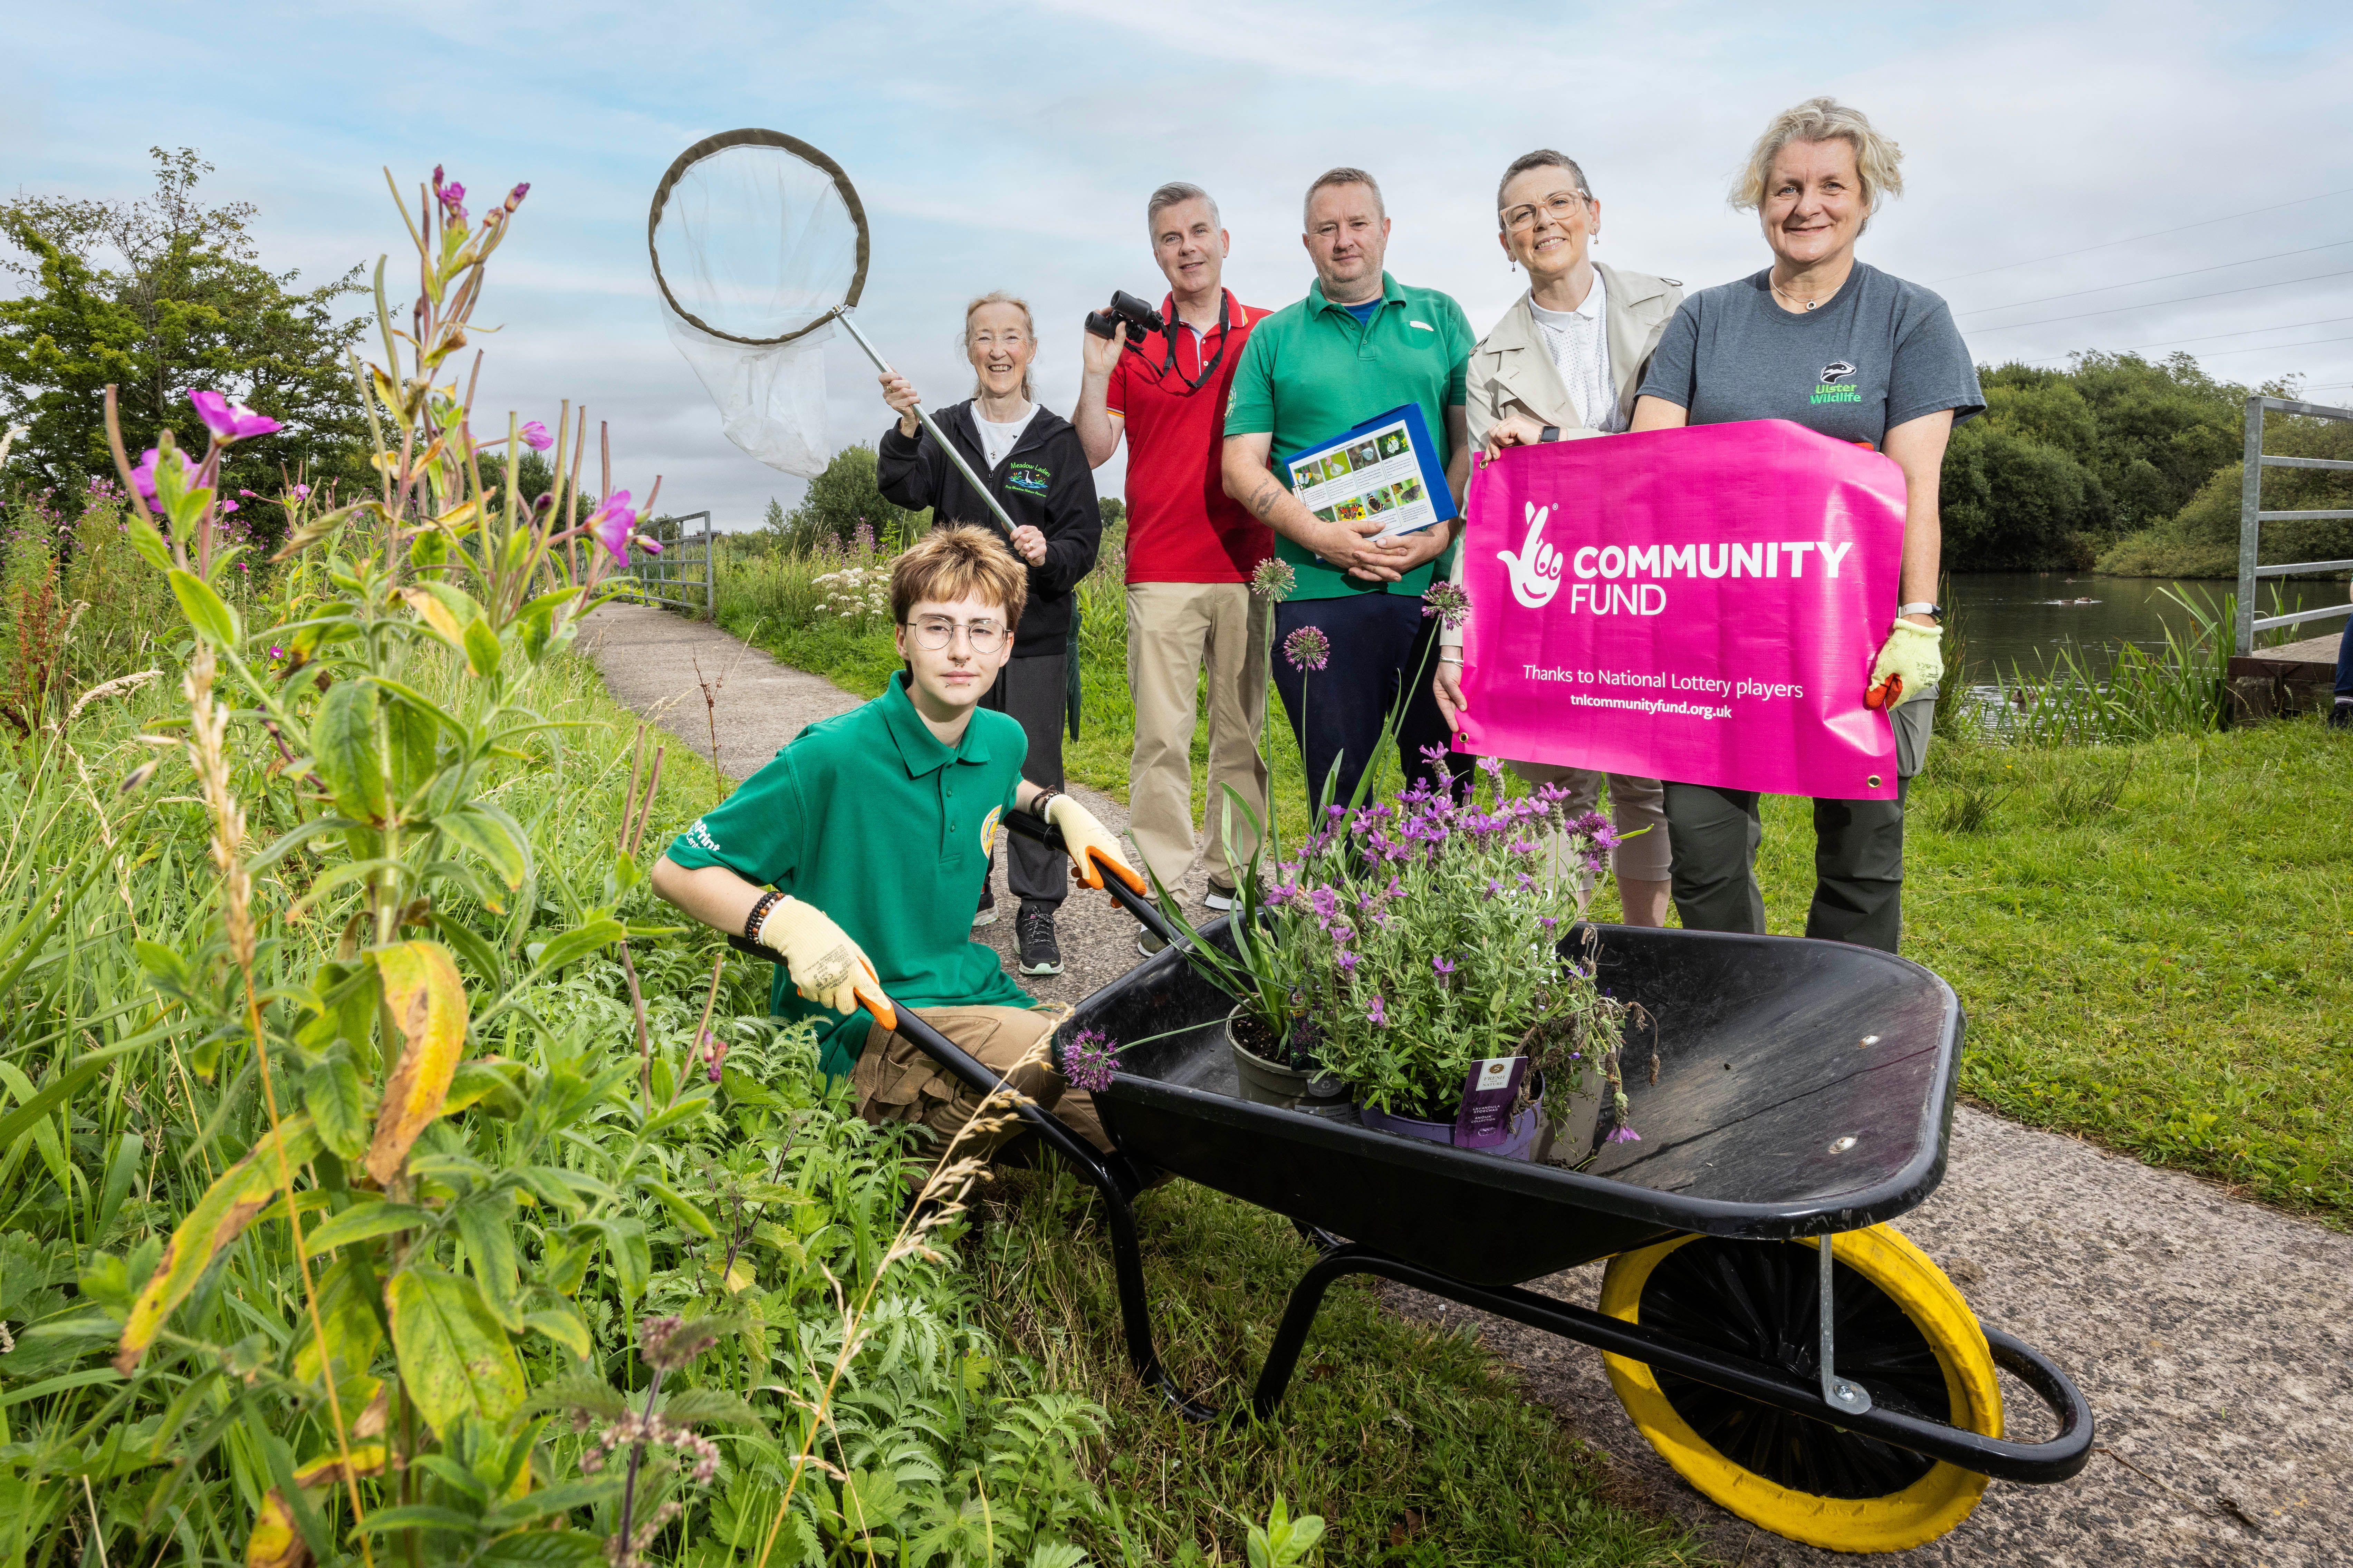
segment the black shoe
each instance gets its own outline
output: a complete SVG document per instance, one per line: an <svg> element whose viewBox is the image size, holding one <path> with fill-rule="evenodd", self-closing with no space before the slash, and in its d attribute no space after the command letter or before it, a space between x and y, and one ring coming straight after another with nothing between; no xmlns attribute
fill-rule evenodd
<svg viewBox="0 0 2353 1568"><path fill-rule="evenodd" d="M997 917L993 888L985 882L976 911L971 922L972 928L976 929L994 923Z"/></svg>
<svg viewBox="0 0 2353 1568"><path fill-rule="evenodd" d="M2353 728L2353 700L2338 699L2334 702L2327 721L2328 727L2334 729L2345 729Z"/></svg>
<svg viewBox="0 0 2353 1568"><path fill-rule="evenodd" d="M1020 973L1030 975L1048 975L1062 973L1063 966L1055 932L1055 910L1052 905L1025 900L1016 915L1015 927Z"/></svg>

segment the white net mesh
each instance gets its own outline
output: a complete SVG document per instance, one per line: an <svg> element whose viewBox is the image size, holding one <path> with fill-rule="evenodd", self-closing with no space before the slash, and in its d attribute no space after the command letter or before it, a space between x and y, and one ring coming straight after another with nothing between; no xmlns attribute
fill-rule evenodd
<svg viewBox="0 0 2353 1568"><path fill-rule="evenodd" d="M767 132L747 131L698 144L669 173L658 195L650 243L662 289L664 327L719 407L724 434L746 453L776 468L812 478L829 458L822 346L833 334L829 324L809 330L853 298L863 271L864 220L846 181Z"/></svg>

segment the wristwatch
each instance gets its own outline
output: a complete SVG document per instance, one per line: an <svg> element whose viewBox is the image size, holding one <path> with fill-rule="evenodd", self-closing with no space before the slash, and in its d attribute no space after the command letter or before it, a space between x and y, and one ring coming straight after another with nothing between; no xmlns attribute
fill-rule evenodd
<svg viewBox="0 0 2353 1568"><path fill-rule="evenodd" d="M1940 626L1946 614L1941 605L1930 602L1915 602L1899 605L1896 614L1900 617L1911 616L1925 616L1936 621Z"/></svg>
<svg viewBox="0 0 2353 1568"><path fill-rule="evenodd" d="M1540 442L1546 443L1556 442L1560 437L1560 428L1553 425L1546 425L1542 427L1539 438Z"/></svg>

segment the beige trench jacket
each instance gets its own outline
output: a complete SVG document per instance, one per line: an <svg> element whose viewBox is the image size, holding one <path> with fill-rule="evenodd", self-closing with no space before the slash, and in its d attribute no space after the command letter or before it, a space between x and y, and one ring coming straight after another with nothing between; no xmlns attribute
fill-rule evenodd
<svg viewBox="0 0 2353 1568"><path fill-rule="evenodd" d="M1525 292L1469 356L1466 395L1469 436L1474 449L1483 444L1487 431L1503 418L1514 415L1559 428L1563 439L1589 437L1603 432L1585 425L1553 362L1549 349ZM1606 289L1606 331L1613 384L1622 417L1629 419L1650 361L1684 294L1679 281L1595 264ZM1461 628L1441 632L1440 647L1458 649L1463 641ZM1458 550L1451 580L1463 582L1463 552Z"/></svg>

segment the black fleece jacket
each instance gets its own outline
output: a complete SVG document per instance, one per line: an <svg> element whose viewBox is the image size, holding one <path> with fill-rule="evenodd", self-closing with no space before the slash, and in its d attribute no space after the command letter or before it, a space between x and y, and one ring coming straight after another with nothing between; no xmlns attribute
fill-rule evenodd
<svg viewBox="0 0 2353 1568"><path fill-rule="evenodd" d="M1047 538L1045 563L1028 567L1028 601L1017 629L1015 658L1064 653L1076 587L1096 563L1103 525L1090 466L1076 430L1067 420L1039 406L1011 452L993 472L986 468L971 399L937 411L933 417L1017 525L1037 526ZM883 497L904 509L934 508L934 523L969 523L1004 538L987 507L924 430L905 437L893 421L878 446L878 483Z"/></svg>

